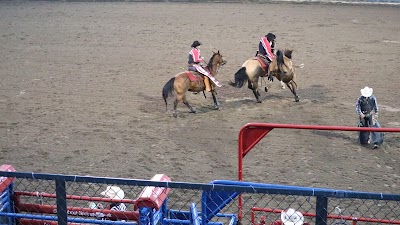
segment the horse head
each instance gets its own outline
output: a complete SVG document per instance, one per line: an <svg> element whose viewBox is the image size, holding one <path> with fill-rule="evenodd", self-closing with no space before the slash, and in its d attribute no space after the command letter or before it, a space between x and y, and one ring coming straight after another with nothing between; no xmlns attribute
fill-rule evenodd
<svg viewBox="0 0 400 225"><path fill-rule="evenodd" d="M227 62L222 55L221 55L219 50L215 52L213 49L213 54L209 61L208 66L210 68L214 68L215 66L218 67L223 65Z"/></svg>
<svg viewBox="0 0 400 225"><path fill-rule="evenodd" d="M284 52L284 54L287 58L292 59L292 54L293 50L291 49L285 49Z"/></svg>

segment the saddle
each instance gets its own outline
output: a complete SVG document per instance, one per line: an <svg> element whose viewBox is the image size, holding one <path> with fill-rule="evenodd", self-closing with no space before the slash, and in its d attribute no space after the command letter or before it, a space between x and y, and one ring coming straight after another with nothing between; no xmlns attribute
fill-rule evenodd
<svg viewBox="0 0 400 225"><path fill-rule="evenodd" d="M257 53L255 57L252 58L255 59L259 61L263 70L267 71L268 69L269 63L270 63L265 56L262 55Z"/></svg>
<svg viewBox="0 0 400 225"><path fill-rule="evenodd" d="M190 70L184 72L188 75L190 81L199 81L200 79L204 79L204 75L196 71L188 71Z"/></svg>
<svg viewBox="0 0 400 225"><path fill-rule="evenodd" d="M210 80L209 82L209 77L199 72L195 71L189 71L189 70L185 72L188 76L190 81L195 82L201 83L199 82L202 81L204 82L206 92L210 92L211 91Z"/></svg>

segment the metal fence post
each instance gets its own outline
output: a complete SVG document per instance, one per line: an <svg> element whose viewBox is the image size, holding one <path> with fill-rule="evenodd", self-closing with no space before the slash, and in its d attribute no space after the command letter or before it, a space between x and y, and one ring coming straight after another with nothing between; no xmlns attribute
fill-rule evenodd
<svg viewBox="0 0 400 225"><path fill-rule="evenodd" d="M139 210L139 217L138 224L141 225L150 225L151 223L151 210L147 207L139 207L138 212Z"/></svg>
<svg viewBox="0 0 400 225"><path fill-rule="evenodd" d="M316 225L326 225L327 223L327 217L328 213L327 211L328 203L328 198L325 196L317 196L316 209Z"/></svg>
<svg viewBox="0 0 400 225"><path fill-rule="evenodd" d="M56 197L57 209L58 225L67 225L67 211L66 192L66 183L64 179L60 178L59 178L55 180L56 184Z"/></svg>
<svg viewBox="0 0 400 225"><path fill-rule="evenodd" d="M14 190L14 182L12 182L9 187L10 201L9 212L14 213L15 213L15 209L14 202L12 198ZM16 218L9 218L9 223L7 224L11 225L16 224Z"/></svg>

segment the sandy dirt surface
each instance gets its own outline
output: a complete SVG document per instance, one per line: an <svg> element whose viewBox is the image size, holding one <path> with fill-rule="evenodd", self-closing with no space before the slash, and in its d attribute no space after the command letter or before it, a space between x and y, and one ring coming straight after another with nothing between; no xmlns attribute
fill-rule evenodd
<svg viewBox="0 0 400 225"><path fill-rule="evenodd" d="M157 173L165 173L175 181L208 182L215 179L237 179L237 141L240 128L250 122L258 122L356 126L355 103L360 94L360 89L367 85L372 87L381 107L380 122L383 127L400 127L399 82L400 60L400 7L302 4L247 4L129 3L91 3L0 1L0 164L12 164L18 171L85 175L148 179ZM337 132L282 130L274 129L244 159L244 180L270 183L394 193L400 193L400 134L387 134L384 146L377 150L361 147L354 132ZM231 87L227 84L245 60L254 55L260 37L271 31L277 35L277 48L294 48L293 61L297 65L304 62L305 68L297 70L300 100L297 104L288 89L281 90L277 82L272 83L269 93L261 92L263 103L257 104L251 90ZM161 96L161 89L169 79L186 68L187 56L192 42L197 39L202 42L202 55L209 60L213 49L220 50L228 62L216 77L224 84L217 92L222 107L217 111L213 110L211 96L188 94L189 101L199 111L194 115L182 104L178 105L179 118L172 118L173 99L169 99L167 112Z"/></svg>

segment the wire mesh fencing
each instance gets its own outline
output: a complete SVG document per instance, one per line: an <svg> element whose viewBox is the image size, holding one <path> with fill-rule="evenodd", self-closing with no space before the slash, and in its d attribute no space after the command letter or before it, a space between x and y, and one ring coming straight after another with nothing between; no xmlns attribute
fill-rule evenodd
<svg viewBox="0 0 400 225"><path fill-rule="evenodd" d="M321 225L330 224L400 224L400 195L336 190L231 181L211 182L207 184L172 182L164 175L156 175L157 179L147 180L70 176L46 174L37 174L9 172L0 172L7 179L14 177L10 185L0 185L2 203L0 212L1 224L30 224L34 225L55 224L193 224L274 224L282 220L281 215L282 211L290 208L294 209L302 214L304 223ZM238 204L239 198L242 204Z"/></svg>

